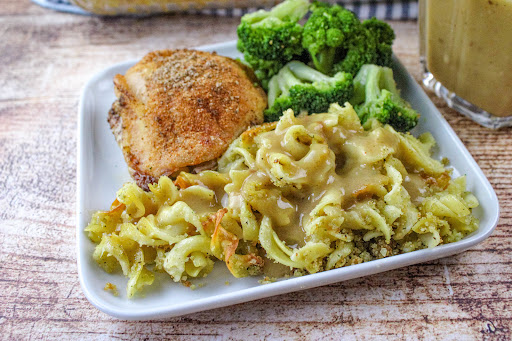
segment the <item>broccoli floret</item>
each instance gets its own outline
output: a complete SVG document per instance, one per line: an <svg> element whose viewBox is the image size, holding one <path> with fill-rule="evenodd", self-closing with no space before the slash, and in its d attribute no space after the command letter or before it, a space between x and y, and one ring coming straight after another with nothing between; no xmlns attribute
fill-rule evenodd
<svg viewBox="0 0 512 341"><path fill-rule="evenodd" d="M394 38L394 33L391 27L386 23L373 18L362 23L363 28L351 41L343 58L333 66L333 72L345 71L355 75L364 64L373 64L381 66L391 66L392 58L392 45Z"/></svg>
<svg viewBox="0 0 512 341"><path fill-rule="evenodd" d="M354 13L338 5L331 6L327 4L317 2L312 5L312 12L304 27L302 42L303 47L308 50L310 54L316 69L327 74L331 72L336 60L340 58L341 55L345 54L353 39L359 34L362 29L362 25Z"/></svg>
<svg viewBox="0 0 512 341"><path fill-rule="evenodd" d="M386 23L375 18L370 18L372 19L365 20L362 24L365 29L370 32L370 35L373 36L376 42L377 58L374 64L382 66L391 66L392 60L392 45L395 38L395 34L392 28Z"/></svg>
<svg viewBox="0 0 512 341"><path fill-rule="evenodd" d="M359 117L364 128L369 128L373 120L377 120L382 123L391 125L397 131L405 132L415 127L418 122L419 115L415 110L411 108L410 104L401 98L395 82L393 78L393 73L390 68L373 65L363 65L354 79L354 95L350 102L354 107Z"/></svg>
<svg viewBox="0 0 512 341"><path fill-rule="evenodd" d="M392 51L391 47L394 39L394 33L391 27L386 23L373 18L361 23L354 13L338 5L330 5L322 3L315 3L312 7L312 12L304 27L302 45L311 55L315 68L327 74L331 74L343 71L355 75L364 64L375 64L383 66L390 66Z"/></svg>
<svg viewBox="0 0 512 341"><path fill-rule="evenodd" d="M342 72L338 73L331 77L324 74L298 61L292 61L285 65L269 82L268 101L268 108L265 112L265 121L269 122L278 120L279 118L286 109L292 108L296 114L306 110L309 113L321 113L326 112L332 103L338 103L342 104L349 100L353 94L353 79L352 75Z"/></svg>
<svg viewBox="0 0 512 341"><path fill-rule="evenodd" d="M239 38L238 47L241 52L246 52L256 58L267 60L283 60L290 61L294 56L302 54L301 40L302 32L302 26L297 22L308 12L309 4L309 0L287 0L274 7L269 11L262 10L244 15L241 19L241 22L237 29L237 33Z"/></svg>
<svg viewBox="0 0 512 341"><path fill-rule="evenodd" d="M255 75L260 82L262 87L265 89L268 89L268 82L274 75L278 73L281 68L283 67L284 63L280 61L266 60L255 58L250 55L244 55L244 62L250 66L253 70Z"/></svg>
<svg viewBox="0 0 512 341"><path fill-rule="evenodd" d="M303 27L297 22L303 18L308 11L309 7L309 0L286 0L269 11L261 10L245 15L241 18L241 22L237 29L238 39L237 47L240 52L244 53L244 59L254 70L258 78L262 81L268 81L282 66L295 57L303 54L302 42L301 44Z"/></svg>

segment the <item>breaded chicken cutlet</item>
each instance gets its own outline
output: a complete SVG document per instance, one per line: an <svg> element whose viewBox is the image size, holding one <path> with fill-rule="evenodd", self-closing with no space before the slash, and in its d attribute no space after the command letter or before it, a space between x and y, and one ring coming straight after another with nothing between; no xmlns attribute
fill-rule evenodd
<svg viewBox="0 0 512 341"><path fill-rule="evenodd" d="M163 50L149 53L139 62L127 71L125 75L116 75L114 79L115 92L118 99L114 102L108 116L108 122L124 155L132 176L139 186L146 189L148 184L156 182L161 175L172 175L187 167L207 164L220 156L234 139L250 126L261 123L267 102L265 92L256 84L252 71L242 64L232 59L211 53L192 50Z"/></svg>

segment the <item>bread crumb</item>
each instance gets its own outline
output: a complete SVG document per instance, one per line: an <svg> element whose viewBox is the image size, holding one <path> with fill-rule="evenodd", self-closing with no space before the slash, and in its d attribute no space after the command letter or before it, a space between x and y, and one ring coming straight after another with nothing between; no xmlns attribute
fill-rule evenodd
<svg viewBox="0 0 512 341"><path fill-rule="evenodd" d="M117 297L118 295L117 286L109 282L107 282L104 288L105 291L110 291L113 295Z"/></svg>
<svg viewBox="0 0 512 341"><path fill-rule="evenodd" d="M271 278L267 276L266 275L263 279L258 281L261 284L269 284L277 281L277 279L273 277Z"/></svg>

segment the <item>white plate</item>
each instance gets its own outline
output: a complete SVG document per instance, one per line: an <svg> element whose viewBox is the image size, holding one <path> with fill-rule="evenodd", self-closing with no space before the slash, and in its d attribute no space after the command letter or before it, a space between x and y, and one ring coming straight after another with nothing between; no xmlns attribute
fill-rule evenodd
<svg viewBox="0 0 512 341"><path fill-rule="evenodd" d="M165 318L234 304L355 278L452 255L471 247L487 238L496 226L499 214L499 207L496 195L488 181L472 157L446 121L424 92L399 62L395 60L394 71L396 80L403 95L421 114L420 122L414 131L415 135L424 131L431 131L439 145L434 157L448 156L454 169L454 175L466 174L468 187L480 201L480 206L473 212L480 220L480 226L477 231L458 242L369 262L301 277L288 279L265 285L258 284L261 277L235 279L221 262L217 263L213 271L205 279L197 280L193 283L205 283L203 287L192 290L172 281L168 275L158 275L154 285L145 289L146 296L128 300L125 291L127 280L122 274L107 274L92 259L94 245L83 231L94 211L108 208L115 197L116 192L124 182L131 180L121 152L107 124L107 114L115 98L113 88L113 76L118 73L122 74L137 61L131 61L115 65L95 75L84 87L79 106L78 170L77 219L78 269L81 285L88 300L103 312L122 319L137 320ZM240 57L234 41L198 48L232 57ZM119 292L117 297L102 289L108 281L117 285Z"/></svg>

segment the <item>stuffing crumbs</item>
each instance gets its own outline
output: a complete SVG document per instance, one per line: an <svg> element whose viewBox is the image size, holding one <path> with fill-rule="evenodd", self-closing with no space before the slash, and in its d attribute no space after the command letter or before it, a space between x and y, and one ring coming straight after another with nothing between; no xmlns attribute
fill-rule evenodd
<svg viewBox="0 0 512 341"><path fill-rule="evenodd" d="M117 286L109 282L107 282L104 288L105 291L109 291L110 292L115 296L117 297L118 295Z"/></svg>
<svg viewBox="0 0 512 341"><path fill-rule="evenodd" d="M197 284L193 284L189 281L187 280L185 280L181 282L183 285L191 289L191 290L195 290L204 286L204 283Z"/></svg>
<svg viewBox="0 0 512 341"><path fill-rule="evenodd" d="M272 277L265 276L263 279L258 281L261 284L269 284L274 282L278 280L274 277L270 278Z"/></svg>

